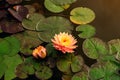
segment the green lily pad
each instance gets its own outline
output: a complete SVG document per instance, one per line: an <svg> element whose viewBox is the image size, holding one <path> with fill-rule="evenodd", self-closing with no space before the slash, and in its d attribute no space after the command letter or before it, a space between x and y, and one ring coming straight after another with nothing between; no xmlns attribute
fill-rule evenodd
<svg viewBox="0 0 120 80"><path fill-rule="evenodd" d="M93 36L94 36L96 31L94 27L90 25L80 25L76 27L76 31L81 32L81 33L77 35L81 38L89 38Z"/></svg>
<svg viewBox="0 0 120 80"><path fill-rule="evenodd" d="M62 78L62 80L71 80L72 76L73 75L63 75Z"/></svg>
<svg viewBox="0 0 120 80"><path fill-rule="evenodd" d="M9 53L10 56L16 55L20 50L20 41L15 37L12 36L10 37L3 38L7 41L8 41L9 44L11 48L11 51Z"/></svg>
<svg viewBox="0 0 120 80"><path fill-rule="evenodd" d="M105 45L105 41L104 43L101 39L95 38L89 38L91 39L86 39L83 43L83 50L86 56L87 55L89 58L96 59L100 56L102 56L108 54L108 48L106 44Z"/></svg>
<svg viewBox="0 0 120 80"><path fill-rule="evenodd" d="M89 73L90 77L91 80L98 80L100 79L105 80L112 80L110 78L115 72L116 74L116 72L119 68L119 66L109 61L101 63L97 63L93 65L92 66L90 69Z"/></svg>
<svg viewBox="0 0 120 80"><path fill-rule="evenodd" d="M50 11L55 13L59 13L65 10L64 9L62 6L54 4L51 0L45 0L44 3L45 8L46 8Z"/></svg>
<svg viewBox="0 0 120 80"><path fill-rule="evenodd" d="M70 74L71 72L70 66L71 64L71 56L67 56L60 58L57 62L57 68L62 72L66 74Z"/></svg>
<svg viewBox="0 0 120 80"><path fill-rule="evenodd" d="M29 14L27 19L23 19L22 23L23 27L29 30L35 30L36 26L38 26L39 22L40 24L43 19L44 21L44 16L40 14L36 13L32 13L34 14Z"/></svg>
<svg viewBox="0 0 120 80"><path fill-rule="evenodd" d="M80 73L76 73L75 76L74 74L71 80L89 80L88 77L87 73L83 72L78 72Z"/></svg>
<svg viewBox="0 0 120 80"><path fill-rule="evenodd" d="M11 45L8 43L9 42L3 39L0 39L0 55L5 55L9 54L9 53L11 50Z"/></svg>
<svg viewBox="0 0 120 80"><path fill-rule="evenodd" d="M68 74L72 72L77 72L81 70L83 64L83 60L82 57L78 56L73 56L75 55L70 56L72 55L68 55L64 57L61 57L57 62L57 68L62 72L66 74Z"/></svg>
<svg viewBox="0 0 120 80"><path fill-rule="evenodd" d="M70 13L71 17L70 15L70 19L73 23L78 24L86 24L92 22L95 18L95 14L91 9L84 7L76 7L78 8L74 8Z"/></svg>
<svg viewBox="0 0 120 80"><path fill-rule="evenodd" d="M57 5L62 5L71 4L77 1L78 0L49 0L51 1Z"/></svg>
<svg viewBox="0 0 120 80"><path fill-rule="evenodd" d="M3 62L3 59L0 63L0 70L1 68L0 73L0 80L2 78L5 73L6 69L7 69L7 65ZM1 57L0 56L0 58L1 58Z"/></svg>
<svg viewBox="0 0 120 80"><path fill-rule="evenodd" d="M76 56L72 57L72 59L71 68L72 72L77 72L81 70L84 62L83 61L82 57L80 56Z"/></svg>
<svg viewBox="0 0 120 80"><path fill-rule="evenodd" d="M110 78L110 80L120 80L120 75L118 74L113 74Z"/></svg>
<svg viewBox="0 0 120 80"><path fill-rule="evenodd" d="M70 33L73 28L73 27L69 21L70 20L68 20L65 18L63 17L54 16L50 17L46 18L47 19L42 22L43 23L38 24L38 26L36 28L37 31L39 31L39 37L42 41L49 42L51 41L51 37L52 39L55 34L59 34L61 32L66 32ZM63 25L60 25L61 24Z"/></svg>
<svg viewBox="0 0 120 80"><path fill-rule="evenodd" d="M33 57L27 57L29 58L25 58L24 62L18 65L16 69L16 73L17 77L19 77L21 79L25 79L30 75L34 75L36 70L37 71L40 69L41 65L41 63L36 61ZM37 68L38 68L38 69L37 70Z"/></svg>
<svg viewBox="0 0 120 80"><path fill-rule="evenodd" d="M100 79L104 77L105 75L105 73L103 69L99 68L91 68L89 74L91 79L94 80Z"/></svg>
<svg viewBox="0 0 120 80"><path fill-rule="evenodd" d="M114 53L120 52L120 39L114 39L108 42L109 48L109 52L112 54L116 54Z"/></svg>
<svg viewBox="0 0 120 80"><path fill-rule="evenodd" d="M16 73L17 77L22 78L20 79L24 79L28 77L28 75L32 75L36 72L35 71L33 67L33 65L29 64L21 63L23 64L18 65L16 69Z"/></svg>
<svg viewBox="0 0 120 80"><path fill-rule="evenodd" d="M22 63L22 60L20 56L18 55L16 55L11 57L5 56L3 61L6 65L7 66L5 72L4 76L4 80L11 80L15 78L16 77L15 72L16 68L18 64ZM2 66L4 65L0 65L1 66ZM5 67L6 66L4 66L4 67Z"/></svg>
<svg viewBox="0 0 120 80"><path fill-rule="evenodd" d="M45 66L43 66L40 70L35 73L36 77L43 80L46 80L52 77L52 71L49 67Z"/></svg>
<svg viewBox="0 0 120 80"><path fill-rule="evenodd" d="M39 33L35 32L24 32L20 34L17 34L13 35L19 39L21 44L19 45L21 45L20 50L20 52L24 54L25 55L31 55L33 50L30 48L34 48L40 45L42 43L41 39L40 41L38 37L35 36ZM32 33L33 33L33 34L32 35Z"/></svg>

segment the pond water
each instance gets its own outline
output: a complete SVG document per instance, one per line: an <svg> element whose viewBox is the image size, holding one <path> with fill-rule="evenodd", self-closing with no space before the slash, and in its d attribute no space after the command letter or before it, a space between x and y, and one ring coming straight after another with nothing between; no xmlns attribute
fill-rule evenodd
<svg viewBox="0 0 120 80"><path fill-rule="evenodd" d="M72 7L79 6L89 7L90 8L95 12L96 16L95 20L91 23L94 27L95 25L96 31L97 29L96 33L96 36L104 40L104 41L108 41L112 39L119 38L120 38L120 10L119 6L120 8L119 2L120 4L120 0L77 0L79 1L75 3Z"/></svg>

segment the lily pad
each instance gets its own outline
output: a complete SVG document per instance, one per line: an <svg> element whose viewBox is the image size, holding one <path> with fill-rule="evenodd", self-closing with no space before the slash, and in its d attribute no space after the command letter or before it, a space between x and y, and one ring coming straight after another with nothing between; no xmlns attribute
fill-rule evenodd
<svg viewBox="0 0 120 80"><path fill-rule="evenodd" d="M40 41L38 37L35 36L39 33L30 31L32 33L29 33L29 31L27 32L22 32L24 33L13 35L19 39L21 44L19 45L21 45L20 50L20 52L24 54L25 55L31 55L32 53L32 49L30 48L34 48L41 44L42 43L41 39ZM34 34L35 35L32 34L33 32Z"/></svg>
<svg viewBox="0 0 120 80"><path fill-rule="evenodd" d="M49 67L45 66L43 66L40 70L35 73L36 77L43 80L46 80L52 77L52 71Z"/></svg>
<svg viewBox="0 0 120 80"><path fill-rule="evenodd" d="M44 16L40 14L36 13L32 13L34 14L28 14L28 15L27 19L23 19L22 23L23 27L29 30L35 30L39 23L41 23L42 20L44 20Z"/></svg>
<svg viewBox="0 0 120 80"><path fill-rule="evenodd" d="M86 24L92 22L95 18L95 14L91 9L84 7L76 7L78 8L74 8L70 13L71 17L70 15L70 19L73 23L78 24Z"/></svg>
<svg viewBox="0 0 120 80"><path fill-rule="evenodd" d="M38 24L38 26L36 28L37 31L39 31L39 38L44 41L46 42L50 42L51 41L51 37L52 39L54 35L59 33L62 32L66 32L71 33L71 31L73 28L73 27L69 21L70 20L65 19L67 18L55 16L50 16L52 17L45 18L47 19L41 22L43 23ZM60 25L61 24L63 25Z"/></svg>
<svg viewBox="0 0 120 80"><path fill-rule="evenodd" d="M66 73L64 74L68 74L72 72L77 72L81 70L83 64L83 60L82 57L78 56L71 55L73 56L69 55L71 56L68 55L68 56L61 58L57 61L57 67L60 71Z"/></svg>
<svg viewBox="0 0 120 80"><path fill-rule="evenodd" d="M0 70L1 68L0 73L0 80L2 78L5 73L6 69L7 69L7 65L3 62L3 59L1 63L0 61ZM1 57L0 56L0 58L1 58Z"/></svg>
<svg viewBox="0 0 120 80"><path fill-rule="evenodd" d="M14 79L17 76L15 75L15 71L18 64L22 63L22 60L21 57L19 55L15 55L16 56L8 57L8 56L5 56L3 61L5 63L5 65L0 65L0 66L3 66L6 67L5 74L4 74L4 80L11 80ZM7 65L5 66L5 65ZM7 67L6 66L7 66Z"/></svg>
<svg viewBox="0 0 120 80"><path fill-rule="evenodd" d="M105 73L103 69L101 68L91 68L89 74L91 79L94 80L100 79L104 77L105 75Z"/></svg>
<svg viewBox="0 0 120 80"><path fill-rule="evenodd" d="M55 13L59 13L65 10L64 9L62 6L54 4L51 0L45 0L44 2L45 8L46 8L50 11Z"/></svg>
<svg viewBox="0 0 120 80"><path fill-rule="evenodd" d="M81 70L84 62L83 61L82 57L80 56L76 56L72 57L72 59L71 68L72 72L77 72Z"/></svg>
<svg viewBox="0 0 120 80"><path fill-rule="evenodd" d="M119 67L117 67L119 66L109 61L101 63L97 63L93 65L92 66L90 69L89 73L90 77L91 80L97 80L101 79L106 80L111 80L110 76L111 77L115 72L116 74L116 69L117 71Z"/></svg>
<svg viewBox="0 0 120 80"><path fill-rule="evenodd" d="M81 33L77 35L81 38L89 38L93 36L94 36L96 31L94 27L90 25L79 25L78 27L77 25L76 31L81 32Z"/></svg>
<svg viewBox="0 0 120 80"><path fill-rule="evenodd" d="M5 20L3 20L0 25L1 26L1 30L4 32L9 33L15 33L20 32L24 30L22 24L16 21L11 21L9 22Z"/></svg>
<svg viewBox="0 0 120 80"><path fill-rule="evenodd" d="M11 46L6 40L2 39L0 39L0 55L4 55L9 54L9 53L11 50Z"/></svg>
<svg viewBox="0 0 120 80"><path fill-rule="evenodd" d="M4 38L5 40L9 42L11 49L11 51L9 53L10 56L16 55L20 50L20 42L16 37L10 36L12 37L8 37Z"/></svg>
<svg viewBox="0 0 120 80"><path fill-rule="evenodd" d="M83 50L86 56L87 55L89 58L96 59L100 56L103 56L108 54L108 48L106 44L105 45L105 41L104 43L101 39L95 38L89 38L91 39L86 39L83 43Z"/></svg>
<svg viewBox="0 0 120 80"><path fill-rule="evenodd" d="M113 54L117 53L118 51L120 54L120 39L114 39L108 42L109 48L110 53Z"/></svg>
<svg viewBox="0 0 120 80"><path fill-rule="evenodd" d="M76 73L75 76L74 74L71 80L89 80L88 77L87 73L83 72L78 72L80 73Z"/></svg>
<svg viewBox="0 0 120 80"><path fill-rule="evenodd" d="M78 0L49 0L52 1L54 4L58 5L62 5L71 4L77 1Z"/></svg>

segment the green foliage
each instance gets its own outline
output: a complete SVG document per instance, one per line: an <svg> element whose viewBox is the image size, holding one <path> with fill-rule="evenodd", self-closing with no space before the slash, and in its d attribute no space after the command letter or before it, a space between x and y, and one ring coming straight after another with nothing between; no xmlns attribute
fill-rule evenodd
<svg viewBox="0 0 120 80"><path fill-rule="evenodd" d="M91 68L89 72L90 78L90 79L95 80L103 79L104 80L111 80L112 76L111 78L112 75L116 75L116 72L119 68L119 66L111 62L107 61L107 62L100 63L98 64L94 64ZM119 80L120 76L116 78L118 78Z"/></svg>
<svg viewBox="0 0 120 80"><path fill-rule="evenodd" d="M117 52L120 52L120 39L114 39L108 42L108 43L111 55L112 54L113 54Z"/></svg>
<svg viewBox="0 0 120 80"><path fill-rule="evenodd" d="M80 73L75 73L77 74L73 75L72 80L89 80L88 77L88 75L84 72L78 72Z"/></svg>
<svg viewBox="0 0 120 80"><path fill-rule="evenodd" d="M51 40L55 34L57 34L61 32L66 32L70 33L73 28L73 27L69 21L70 20L65 19L67 18L55 16L50 16L52 17L49 17L42 21L42 23L38 24L38 26L36 28L37 31L39 31L39 38L44 41L47 42L51 42Z"/></svg>
<svg viewBox="0 0 120 80"><path fill-rule="evenodd" d="M20 43L18 39L12 36L8 37L5 38L0 40L0 55L2 56L7 55L11 56L16 55L19 51L20 47Z"/></svg>
<svg viewBox="0 0 120 80"><path fill-rule="evenodd" d="M90 58L95 59L99 58L101 56L107 55L108 53L108 49L106 43L105 45L105 41L104 43L101 39L95 38L89 38L91 39L86 39L83 43L83 50L86 55Z"/></svg>
<svg viewBox="0 0 120 80"><path fill-rule="evenodd" d="M94 36L96 31L94 27L90 25L80 25L76 27L76 31L81 32L81 33L77 35L81 38L89 38L93 36Z"/></svg>
<svg viewBox="0 0 120 80"><path fill-rule="evenodd" d="M64 11L64 8L62 6L54 4L51 0L45 0L44 4L47 9L52 12L57 13Z"/></svg>
<svg viewBox="0 0 120 80"><path fill-rule="evenodd" d="M15 72L15 70L18 64L22 63L22 60L20 56L19 55L15 55L11 57L8 56L4 56L4 60L3 58L2 63L0 63L0 69L1 67L0 74L0 79L4 74L4 80L10 80L15 78L16 77Z"/></svg>
<svg viewBox="0 0 120 80"><path fill-rule="evenodd" d="M81 56L77 56L71 55L73 56L69 55L64 56L66 57L60 58L57 62L57 67L58 69L66 74L70 74L72 72L79 72L81 69L83 65L83 60Z"/></svg>
<svg viewBox="0 0 120 80"><path fill-rule="evenodd" d="M35 73L35 74L37 77L37 78L46 80L50 78L51 76L52 78L52 71L49 67L45 66L42 66L40 70Z"/></svg>
<svg viewBox="0 0 120 80"><path fill-rule="evenodd" d="M71 5L73 3L77 1L78 0L40 0L36 3L35 4L33 0L29 2L22 1L24 2L19 5L18 7L17 3L15 6L12 15L18 20L12 19L10 19L14 17L9 17L1 16L0 14L0 33L2 33L1 30L6 33L8 32L11 34L5 35L5 37L0 36L0 79L9 80L11 80L15 78L24 79L30 78L29 77L29 75L33 75L37 78L41 80L57 80L53 78L55 78L65 80L120 80L120 39L114 39L107 42L107 45L103 40L94 37L96 31L94 27L88 23L92 22L95 18L95 14L94 11L86 7L79 6L64 12L64 10L68 9ZM82 46L83 54L80 50L81 50L81 45L77 42L78 46L74 51L76 52L70 53L62 53L62 52L58 50L56 46L58 46L62 49L64 47L67 51L75 47L73 46L67 46L67 47L57 44L62 41L62 37L56 35L60 33L61 32L65 32L70 34L74 34L76 39L79 43L78 37L80 39L85 39L83 42ZM35 52L36 51L34 55L41 55L43 52L36 48L39 46L43 46L46 50L46 54L47 54L45 58L37 58L32 55L34 49ZM12 0L8 0L7 6L8 5L12 6L16 3L10 4ZM52 43L51 40L53 37L58 41L56 43ZM97 62L91 64L91 63L93 59ZM33 4L23 6L23 4L27 4L31 3ZM10 11L6 11L5 15L9 13ZM80 53L80 54L77 53L79 48ZM90 59L86 59L87 56ZM54 35L58 36L55 38ZM66 38L66 36L62 36L65 38ZM11 10L12 12L12 9L7 9ZM70 15L67 14L69 13ZM55 44L54 46L52 45Z"/></svg>
<svg viewBox="0 0 120 80"><path fill-rule="evenodd" d="M84 7L76 7L78 8L74 8L70 13L71 17L70 15L70 19L73 23L78 24L86 24L92 22L95 18L95 14L91 9Z"/></svg>
<svg viewBox="0 0 120 80"><path fill-rule="evenodd" d="M23 27L29 30L35 30L39 23L41 23L42 20L44 20L44 16L40 14L36 13L32 13L34 14L29 14L26 20L25 18L22 22Z"/></svg>
<svg viewBox="0 0 120 80"><path fill-rule="evenodd" d="M9 43L5 40L4 39L0 39L0 55L4 55L9 53L11 49L10 50L11 47Z"/></svg>
<svg viewBox="0 0 120 80"><path fill-rule="evenodd" d="M25 55L31 55L32 53L32 49L30 49L38 46L38 45L42 43L41 39L40 41L38 37L38 32L32 31L26 31L20 34L14 34L16 35L13 35L19 39L21 44L20 51L22 53Z"/></svg>
<svg viewBox="0 0 120 80"><path fill-rule="evenodd" d="M51 1L57 5L62 5L71 4L77 1L78 0L49 0Z"/></svg>

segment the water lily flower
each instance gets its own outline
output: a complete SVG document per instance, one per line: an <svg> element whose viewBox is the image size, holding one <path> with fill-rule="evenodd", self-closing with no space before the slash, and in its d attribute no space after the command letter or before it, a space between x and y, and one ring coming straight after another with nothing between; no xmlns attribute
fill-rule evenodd
<svg viewBox="0 0 120 80"><path fill-rule="evenodd" d="M57 35L56 33L53 39L50 40L53 42L53 46L58 50L62 51L64 53L68 52L69 53L73 53L74 52L73 48L74 49L78 46L75 45L77 42L76 38L75 40L74 37L72 35L64 32L63 33L59 32L61 33Z"/></svg>
<svg viewBox="0 0 120 80"><path fill-rule="evenodd" d="M32 55L36 58L40 57L41 58L45 58L46 56L46 48L45 48L42 46L38 46L38 47L34 49Z"/></svg>

